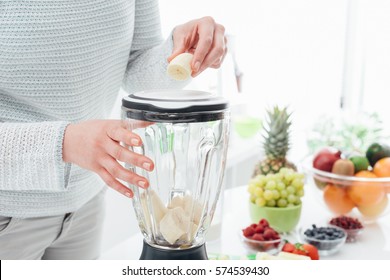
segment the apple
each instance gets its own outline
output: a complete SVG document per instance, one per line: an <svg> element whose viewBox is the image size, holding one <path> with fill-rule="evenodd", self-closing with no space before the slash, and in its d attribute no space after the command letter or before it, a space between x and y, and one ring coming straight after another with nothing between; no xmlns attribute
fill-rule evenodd
<svg viewBox="0 0 390 280"><path fill-rule="evenodd" d="M332 170L333 165L337 160L341 158L341 151L337 150L332 150L329 148L324 148L317 153L313 160L313 167L320 170L327 172L331 172Z"/></svg>

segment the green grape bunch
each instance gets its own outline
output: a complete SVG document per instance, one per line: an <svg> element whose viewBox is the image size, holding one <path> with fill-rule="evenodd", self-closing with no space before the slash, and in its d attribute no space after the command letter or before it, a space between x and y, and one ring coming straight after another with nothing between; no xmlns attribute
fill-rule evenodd
<svg viewBox="0 0 390 280"><path fill-rule="evenodd" d="M302 203L301 200L304 194L304 173L299 173L290 168L283 168L276 174L258 175L249 181L248 190L250 197L250 202L262 207L278 207L282 208L289 207L293 207Z"/></svg>

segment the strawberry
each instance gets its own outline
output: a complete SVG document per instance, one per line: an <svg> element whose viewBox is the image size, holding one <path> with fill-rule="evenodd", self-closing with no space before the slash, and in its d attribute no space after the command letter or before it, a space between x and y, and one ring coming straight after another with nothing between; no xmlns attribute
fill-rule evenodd
<svg viewBox="0 0 390 280"><path fill-rule="evenodd" d="M301 247L297 248L296 246L295 248L292 252L293 254L298 255L307 256L307 254L306 250Z"/></svg>
<svg viewBox="0 0 390 280"><path fill-rule="evenodd" d="M254 230L257 226L258 225L254 223L249 226L252 227Z"/></svg>
<svg viewBox="0 0 390 280"><path fill-rule="evenodd" d="M246 237L250 237L254 235L255 234L255 230L250 226L244 229L243 230L243 235Z"/></svg>
<svg viewBox="0 0 390 280"><path fill-rule="evenodd" d="M282 251L285 252L291 253L293 252L295 248L294 244L292 244L288 242L283 246Z"/></svg>
<svg viewBox="0 0 390 280"><path fill-rule="evenodd" d="M314 246L310 244L303 244L297 243L293 244L289 243L287 243L283 246L282 251L292 253L294 254L307 256L311 258L313 260L319 260L319 256L318 249Z"/></svg>
<svg viewBox="0 0 390 280"><path fill-rule="evenodd" d="M291 245L293 245L293 247L291 253L299 255L302 255L307 256L307 251L304 249L302 244L300 243L296 243Z"/></svg>
<svg viewBox="0 0 390 280"><path fill-rule="evenodd" d="M302 247L306 250L307 254L311 259L312 260L319 260L319 256L318 249L314 246L310 244L303 244Z"/></svg>

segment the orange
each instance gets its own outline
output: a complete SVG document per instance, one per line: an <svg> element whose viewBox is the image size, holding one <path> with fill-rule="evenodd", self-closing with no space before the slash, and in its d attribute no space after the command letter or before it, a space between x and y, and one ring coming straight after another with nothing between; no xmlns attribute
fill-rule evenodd
<svg viewBox="0 0 390 280"><path fill-rule="evenodd" d="M376 162L374 166L373 171L378 177L390 177L390 157L385 157ZM386 192L390 193L390 183L384 183Z"/></svg>
<svg viewBox="0 0 390 280"><path fill-rule="evenodd" d="M385 210L388 204L388 197L386 196L384 196L382 200L378 203L374 205L366 206L359 206L358 209L362 215L368 218L375 218L381 215Z"/></svg>
<svg viewBox="0 0 390 280"><path fill-rule="evenodd" d="M352 200L348 197L346 190L344 188L338 187L332 184L327 184L325 188L324 187L324 192L323 194L324 200L330 210L335 213L341 215L349 213L354 207L355 205Z"/></svg>
<svg viewBox="0 0 390 280"><path fill-rule="evenodd" d="M377 183L369 182L359 182L355 181L349 186L347 191L348 195L353 202L358 206L367 206L374 205L378 203L384 198L385 192L383 186ZM359 172L355 174L356 177L365 178L377 178L377 176L372 172L364 170Z"/></svg>
<svg viewBox="0 0 390 280"><path fill-rule="evenodd" d="M385 157L376 162L374 166L373 171L377 177L390 177L390 157Z"/></svg>

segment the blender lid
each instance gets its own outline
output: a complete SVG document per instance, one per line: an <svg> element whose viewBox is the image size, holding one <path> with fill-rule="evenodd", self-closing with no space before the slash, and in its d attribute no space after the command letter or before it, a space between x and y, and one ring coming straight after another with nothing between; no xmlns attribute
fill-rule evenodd
<svg viewBox="0 0 390 280"><path fill-rule="evenodd" d="M192 90L153 90L149 91L144 91L135 93L123 98L122 101L122 106L129 109L162 113L184 113L205 112L220 111L228 108L228 101L225 99L208 92Z"/></svg>

